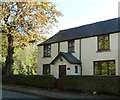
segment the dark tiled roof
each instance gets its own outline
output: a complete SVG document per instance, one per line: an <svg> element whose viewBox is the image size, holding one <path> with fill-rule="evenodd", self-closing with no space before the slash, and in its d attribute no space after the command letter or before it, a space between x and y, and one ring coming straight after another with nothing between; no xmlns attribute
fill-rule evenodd
<svg viewBox="0 0 120 100"><path fill-rule="evenodd" d="M70 63L73 64L81 64L81 62L75 57L70 53L60 52L56 58L51 62L51 64L55 64L53 63L62 56L63 57Z"/></svg>
<svg viewBox="0 0 120 100"><path fill-rule="evenodd" d="M96 36L104 34L108 34L118 32L120 32L120 28L117 27L120 25L120 22L118 26L118 19L120 19L120 18L116 18L112 19L104 21L98 22L92 24L84 25L79 27L63 30L59 31L58 33L44 42L38 45L38 46L41 45L53 43L64 41L78 39L85 38L89 37Z"/></svg>

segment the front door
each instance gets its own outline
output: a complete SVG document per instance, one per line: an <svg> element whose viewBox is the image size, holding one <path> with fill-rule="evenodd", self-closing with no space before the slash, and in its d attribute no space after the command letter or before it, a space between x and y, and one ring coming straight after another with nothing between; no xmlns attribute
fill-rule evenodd
<svg viewBox="0 0 120 100"><path fill-rule="evenodd" d="M66 65L59 65L59 77L61 77L65 75L66 75Z"/></svg>

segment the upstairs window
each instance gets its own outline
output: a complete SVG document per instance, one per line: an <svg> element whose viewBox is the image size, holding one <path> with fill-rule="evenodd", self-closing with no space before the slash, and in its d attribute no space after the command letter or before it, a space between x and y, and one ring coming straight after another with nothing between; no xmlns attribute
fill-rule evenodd
<svg viewBox="0 0 120 100"><path fill-rule="evenodd" d="M98 51L110 50L110 42L109 35L100 35L102 36L98 36Z"/></svg>
<svg viewBox="0 0 120 100"><path fill-rule="evenodd" d="M109 61L95 61L94 64L94 74L97 75L115 75L115 60L109 60L111 61L107 60Z"/></svg>
<svg viewBox="0 0 120 100"><path fill-rule="evenodd" d="M44 57L50 57L51 55L51 45L44 45Z"/></svg>
<svg viewBox="0 0 120 100"><path fill-rule="evenodd" d="M50 64L44 64L43 67L43 75L50 75Z"/></svg>
<svg viewBox="0 0 120 100"><path fill-rule="evenodd" d="M75 40L70 40L72 41L68 41L68 52L73 53L74 51L74 46L75 48L74 44L75 46L74 41Z"/></svg>

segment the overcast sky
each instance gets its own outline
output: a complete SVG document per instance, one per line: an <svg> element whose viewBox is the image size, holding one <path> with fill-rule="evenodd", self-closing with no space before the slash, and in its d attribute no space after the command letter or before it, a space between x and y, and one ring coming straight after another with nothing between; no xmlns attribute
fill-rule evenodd
<svg viewBox="0 0 120 100"><path fill-rule="evenodd" d="M79 26L92 23L105 20L114 18L118 17L118 3L120 0L50 0L55 4L56 4L58 10L62 12L63 15L64 16L59 19L58 28L53 28L53 34L47 35L50 36L51 36L55 34L60 30L62 30L70 28Z"/></svg>

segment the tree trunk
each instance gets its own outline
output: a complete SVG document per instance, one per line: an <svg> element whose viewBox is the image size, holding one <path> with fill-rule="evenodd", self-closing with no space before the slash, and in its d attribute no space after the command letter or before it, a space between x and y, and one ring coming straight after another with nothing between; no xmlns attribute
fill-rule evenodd
<svg viewBox="0 0 120 100"><path fill-rule="evenodd" d="M13 62L14 62L13 57L14 52L13 41L13 37L10 33L8 36L8 50L6 59L6 63L5 61L6 65L5 63L7 69L6 70L6 75L8 75L8 76L13 74L12 70Z"/></svg>

